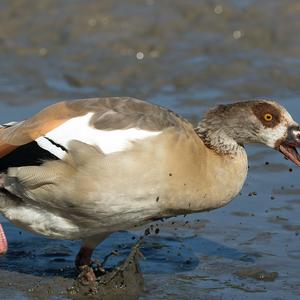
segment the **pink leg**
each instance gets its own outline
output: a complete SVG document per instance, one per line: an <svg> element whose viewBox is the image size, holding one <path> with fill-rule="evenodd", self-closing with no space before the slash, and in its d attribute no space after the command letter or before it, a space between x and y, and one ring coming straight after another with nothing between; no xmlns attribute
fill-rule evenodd
<svg viewBox="0 0 300 300"><path fill-rule="evenodd" d="M80 275L83 280L83 281L88 282L94 281L96 280L96 276L91 266L90 266L92 262L91 258L94 250L100 242L104 240L110 233L103 233L93 236L89 237L83 240L83 243L81 247L79 252L76 257L75 264L78 269L82 271Z"/></svg>
<svg viewBox="0 0 300 300"><path fill-rule="evenodd" d="M3 229L1 223L0 225L0 255L4 255L7 252L8 248L7 240Z"/></svg>
<svg viewBox="0 0 300 300"><path fill-rule="evenodd" d="M82 246L80 249L80 250L76 257L75 264L77 268L79 268L86 265L90 265L92 261L91 260L91 259L94 249L88 247Z"/></svg>
<svg viewBox="0 0 300 300"><path fill-rule="evenodd" d="M81 274L81 275L83 282L87 283L92 282L96 280L96 276L92 268L90 267L89 267L92 261L91 258L92 254L94 249L87 247L83 246L80 250L76 257L75 264L78 269L82 271Z"/></svg>
<svg viewBox="0 0 300 300"><path fill-rule="evenodd" d="M1 224L0 225L0 255L4 255L7 251L8 249L8 245L5 233ZM0 188L3 188L4 186L5 181L4 178L4 174L0 174Z"/></svg>

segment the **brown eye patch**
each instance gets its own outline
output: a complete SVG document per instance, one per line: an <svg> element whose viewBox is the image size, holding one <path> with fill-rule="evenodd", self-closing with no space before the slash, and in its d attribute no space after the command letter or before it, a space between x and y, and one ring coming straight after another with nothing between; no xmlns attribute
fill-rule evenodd
<svg viewBox="0 0 300 300"><path fill-rule="evenodd" d="M255 115L261 122L265 127L269 127L272 128L276 126L280 123L280 119L281 113L276 107L271 104L262 102L263 103L254 104L252 108L253 112Z"/></svg>

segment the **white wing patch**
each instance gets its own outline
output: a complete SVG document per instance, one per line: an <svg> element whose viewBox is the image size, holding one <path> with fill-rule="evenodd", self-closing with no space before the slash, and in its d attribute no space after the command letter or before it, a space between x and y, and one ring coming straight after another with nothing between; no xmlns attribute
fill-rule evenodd
<svg viewBox="0 0 300 300"><path fill-rule="evenodd" d="M59 158L62 159L66 153L60 147L53 144L47 138L67 149L70 141L77 140L88 144L97 146L106 154L125 150L131 146L130 144L132 141L144 139L153 136L155 136L161 133L160 131L148 131L135 128L120 130L99 130L90 126L89 123L94 114L91 112L83 116L70 119L61 125L49 132L45 136L39 137L36 141L40 147L50 152Z"/></svg>
<svg viewBox="0 0 300 300"><path fill-rule="evenodd" d="M0 128L3 128L4 126L4 128L13 126L19 123L19 122L12 121L12 122L5 123L0 125Z"/></svg>
<svg viewBox="0 0 300 300"><path fill-rule="evenodd" d="M41 148L42 148L48 151L54 155L59 158L63 158L66 153L64 150L50 142L48 139L43 136L41 136L35 140Z"/></svg>

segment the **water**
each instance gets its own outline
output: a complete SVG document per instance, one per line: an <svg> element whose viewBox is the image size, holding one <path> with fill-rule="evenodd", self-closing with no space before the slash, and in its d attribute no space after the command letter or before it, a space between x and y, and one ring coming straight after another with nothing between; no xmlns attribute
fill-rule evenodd
<svg viewBox="0 0 300 300"><path fill-rule="evenodd" d="M296 120L300 121L299 93L300 61L300 6L298 1L236 1L232 0L215 2L194 0L182 1L177 0L77 1L7 1L0 2L0 102L0 122L24 119L48 105L61 100L102 96L132 96L168 107L195 122L207 108L216 104L263 97L276 99L290 111ZM226 207L212 212L174 218L157 223L161 232L148 237L142 250L146 258L140 263L144 272L146 292L140 299L299 299L300 291L299 269L300 263L299 236L300 190L298 180L300 171L278 153L264 147L247 146L250 167L247 181L240 195ZM24 232L5 222L11 249L7 256L0 258L1 270L50 278L57 276L74 277L73 260L80 243L67 241L53 241ZM111 264L125 256L141 231L137 231L117 233L110 237L96 250L95 257L103 257L113 249L119 249L120 255ZM32 299L20 279L14 290L2 287L0 291L0 299ZM252 270L261 270L271 273L276 271L279 275L271 281L258 280L250 276Z"/></svg>

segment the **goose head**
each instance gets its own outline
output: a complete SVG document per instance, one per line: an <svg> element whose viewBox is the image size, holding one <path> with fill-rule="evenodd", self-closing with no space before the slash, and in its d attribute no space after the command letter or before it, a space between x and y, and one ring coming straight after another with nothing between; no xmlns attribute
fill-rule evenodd
<svg viewBox="0 0 300 300"><path fill-rule="evenodd" d="M226 105L220 105L208 111L198 125L196 130L199 135L207 146L220 154L232 154L245 144L252 143L257 143L264 144L280 152L286 157L298 166L300 166L300 156L295 148L300 147L300 130L299 126L285 108L274 101L260 100L255 101L239 102Z"/></svg>

